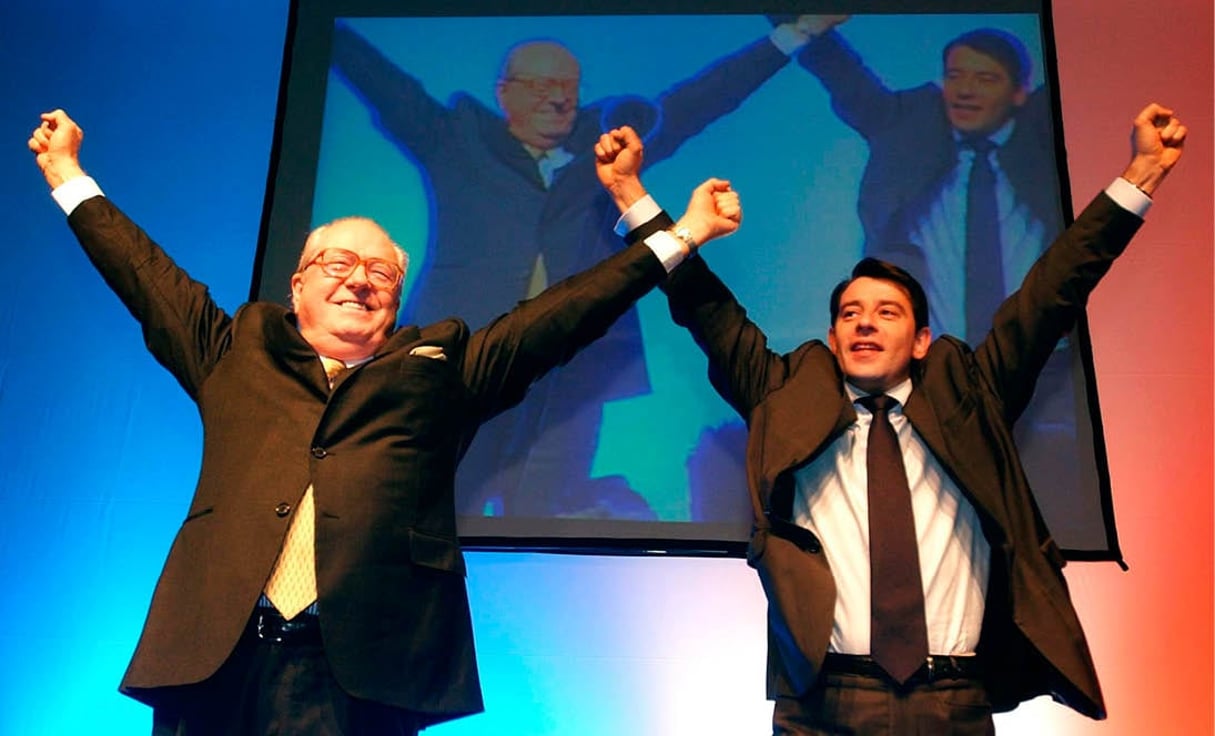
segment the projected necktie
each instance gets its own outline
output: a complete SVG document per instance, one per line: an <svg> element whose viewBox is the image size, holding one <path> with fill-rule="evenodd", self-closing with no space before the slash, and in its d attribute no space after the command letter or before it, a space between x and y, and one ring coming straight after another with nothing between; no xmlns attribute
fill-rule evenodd
<svg viewBox="0 0 1215 736"><path fill-rule="evenodd" d="M990 160L990 153L997 146L985 137L964 140L962 145L973 150L974 156L967 187L966 228L966 340L973 345L982 340L990 328L993 314L1005 296L999 222L996 195L996 176Z"/></svg>
<svg viewBox="0 0 1215 736"><path fill-rule="evenodd" d="M868 436L867 460L871 579L871 656L897 681L903 683L925 662L928 651L923 591L909 487L896 433L889 420L888 411L897 402L888 395L865 396L857 401L873 413Z"/></svg>
<svg viewBox="0 0 1215 736"><path fill-rule="evenodd" d="M317 597L317 587L315 573L315 509L313 488L311 483L305 491L290 525L276 566L267 583L264 591L267 597L284 618L290 620L310 605ZM340 361L322 357L322 362L331 387L338 376L347 367Z"/></svg>

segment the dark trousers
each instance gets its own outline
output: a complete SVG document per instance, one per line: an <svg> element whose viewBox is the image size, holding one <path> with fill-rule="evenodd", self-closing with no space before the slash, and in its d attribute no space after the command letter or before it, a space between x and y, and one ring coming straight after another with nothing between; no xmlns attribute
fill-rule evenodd
<svg viewBox="0 0 1215 736"><path fill-rule="evenodd" d="M213 676L196 685L166 688L157 693L159 703L154 709L153 736L418 736L417 718L404 710L352 697L344 692L333 677L321 643L318 629L297 634L292 640L276 642L258 637L258 613L256 613L227 661Z"/></svg>
<svg viewBox="0 0 1215 736"><path fill-rule="evenodd" d="M940 679L930 683L915 684L899 687L885 678L848 674L825 673L817 686L802 698L777 698L773 718L773 736L995 736L992 708L982 683L972 679Z"/></svg>

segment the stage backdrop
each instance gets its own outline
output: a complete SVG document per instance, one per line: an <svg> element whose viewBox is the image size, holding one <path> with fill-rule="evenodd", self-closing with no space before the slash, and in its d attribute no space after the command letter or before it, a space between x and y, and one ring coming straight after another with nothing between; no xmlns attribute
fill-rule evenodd
<svg viewBox="0 0 1215 736"><path fill-rule="evenodd" d="M265 185L286 16L285 2L51 1L0 5L0 211L4 216L4 287L0 294L0 651L0 735L147 733L150 713L114 690L136 639L156 576L185 509L198 467L199 428L193 407L170 378L144 354L136 327L81 255L23 145L41 111L63 105L86 127L85 163L112 198L129 211L230 309L246 298ZM1111 720L1097 725L1041 700L998 719L1000 734L1123 736L1212 733L1212 313L1211 8L1191 0L1061 0L1056 8L1063 104L1074 198L1083 202L1115 175L1126 159L1129 118L1150 98L1176 105L1194 131L1185 163L1167 183L1146 227L1096 295L1091 308L1094 349L1122 544L1131 572L1107 563L1072 564L1066 571L1106 689ZM473 553L469 581L489 712L433 730L435 734L726 736L764 733L771 713L762 696L764 604L754 575L738 560L616 558Z"/></svg>

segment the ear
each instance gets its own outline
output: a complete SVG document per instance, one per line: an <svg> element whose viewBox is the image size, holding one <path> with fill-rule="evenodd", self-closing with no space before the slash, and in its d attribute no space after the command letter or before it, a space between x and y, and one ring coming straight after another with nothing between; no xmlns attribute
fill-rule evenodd
<svg viewBox="0 0 1215 736"><path fill-rule="evenodd" d="M829 328L827 337L828 339L828 347L833 354L838 356L838 345L837 340L833 326Z"/></svg>
<svg viewBox="0 0 1215 736"><path fill-rule="evenodd" d="M291 290L291 307L293 312L297 311L297 305L301 294L302 288L303 272L297 272L292 275L290 282Z"/></svg>
<svg viewBox="0 0 1215 736"><path fill-rule="evenodd" d="M495 84L495 98L499 108L499 110L505 114L506 110L506 106L504 103L504 97L507 83L503 80L498 80Z"/></svg>
<svg viewBox="0 0 1215 736"><path fill-rule="evenodd" d="M924 359L932 340L931 329L926 326L917 330L912 348L912 355L914 359L919 360Z"/></svg>
<svg viewBox="0 0 1215 736"><path fill-rule="evenodd" d="M1014 106L1019 108L1025 104L1028 96L1027 87L1019 86L1013 97L1013 102Z"/></svg>

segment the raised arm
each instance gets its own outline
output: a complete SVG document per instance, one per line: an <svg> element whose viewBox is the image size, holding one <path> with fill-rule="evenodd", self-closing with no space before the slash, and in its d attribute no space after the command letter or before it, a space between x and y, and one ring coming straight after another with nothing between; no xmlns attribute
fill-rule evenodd
<svg viewBox="0 0 1215 736"><path fill-rule="evenodd" d="M845 15L805 15L798 18L796 26L811 39L798 55L798 62L821 82L830 96L832 109L840 119L867 139L891 126L908 123L907 113L924 113L917 103L923 94L939 97L939 90L927 85L904 91L892 91L865 64L857 52L835 29L850 17Z"/></svg>
<svg viewBox="0 0 1215 736"><path fill-rule="evenodd" d="M784 360L768 349L766 335L752 322L723 283L697 258L675 268L661 288L666 292L674 321L688 329L709 359L709 376L715 388L745 419L770 388L785 380ZM630 128L622 128L603 135L595 148L599 178L624 215L620 223L630 229L625 239L632 243L640 241L655 247L674 242L686 253L708 241L737 231L742 215L739 197L725 180L711 179L694 188L685 214L675 222L648 197L638 175L642 162L641 142Z"/></svg>
<svg viewBox="0 0 1215 736"><path fill-rule="evenodd" d="M684 255L714 239L735 233L741 223L742 211L738 194L731 189L729 181L713 178L694 188L684 215L668 229L678 240ZM637 133L630 127L624 126L603 134L595 145L596 169L600 182L612 197L623 214L645 197L647 193L639 177L644 157L643 145Z"/></svg>
<svg viewBox="0 0 1215 736"><path fill-rule="evenodd" d="M1128 244L1142 223L1142 214L1150 203L1150 197L1179 160L1188 131L1170 109L1154 103L1145 107L1134 119L1131 138L1132 158L1121 176L1086 207L1074 223L1061 234L1029 271L1021 286L996 311L991 334L975 349L980 371L1004 399L1005 416L1011 421L1020 416L1031 396L1039 373L1058 340L1073 326L1094 288Z"/></svg>
<svg viewBox="0 0 1215 736"><path fill-rule="evenodd" d="M146 344L157 360L170 370L192 398L197 396L201 383L219 358L231 320L212 300L205 285L192 280L146 233L107 200L92 180L86 178L79 157L84 131L60 108L42 115L41 122L27 142L43 175L68 217L68 222L84 250L107 283L141 325Z"/></svg>
<svg viewBox="0 0 1215 736"><path fill-rule="evenodd" d="M632 124L645 135L649 165L670 157L686 141L720 118L736 110L747 98L787 64L791 54L805 41L804 37L795 38L795 30L791 26L782 32L778 29L738 50L714 61L687 79L679 81L664 91L653 101L657 114L652 127L637 115L628 112L637 108L626 100L619 107L620 115L607 114L604 127Z"/></svg>
<svg viewBox="0 0 1215 736"><path fill-rule="evenodd" d="M334 30L332 52L332 68L366 104L380 128L399 146L405 149L415 158L423 162L431 157L449 155L439 144L447 130L449 109L431 97L417 79L398 67L378 49L344 23L338 23Z"/></svg>

